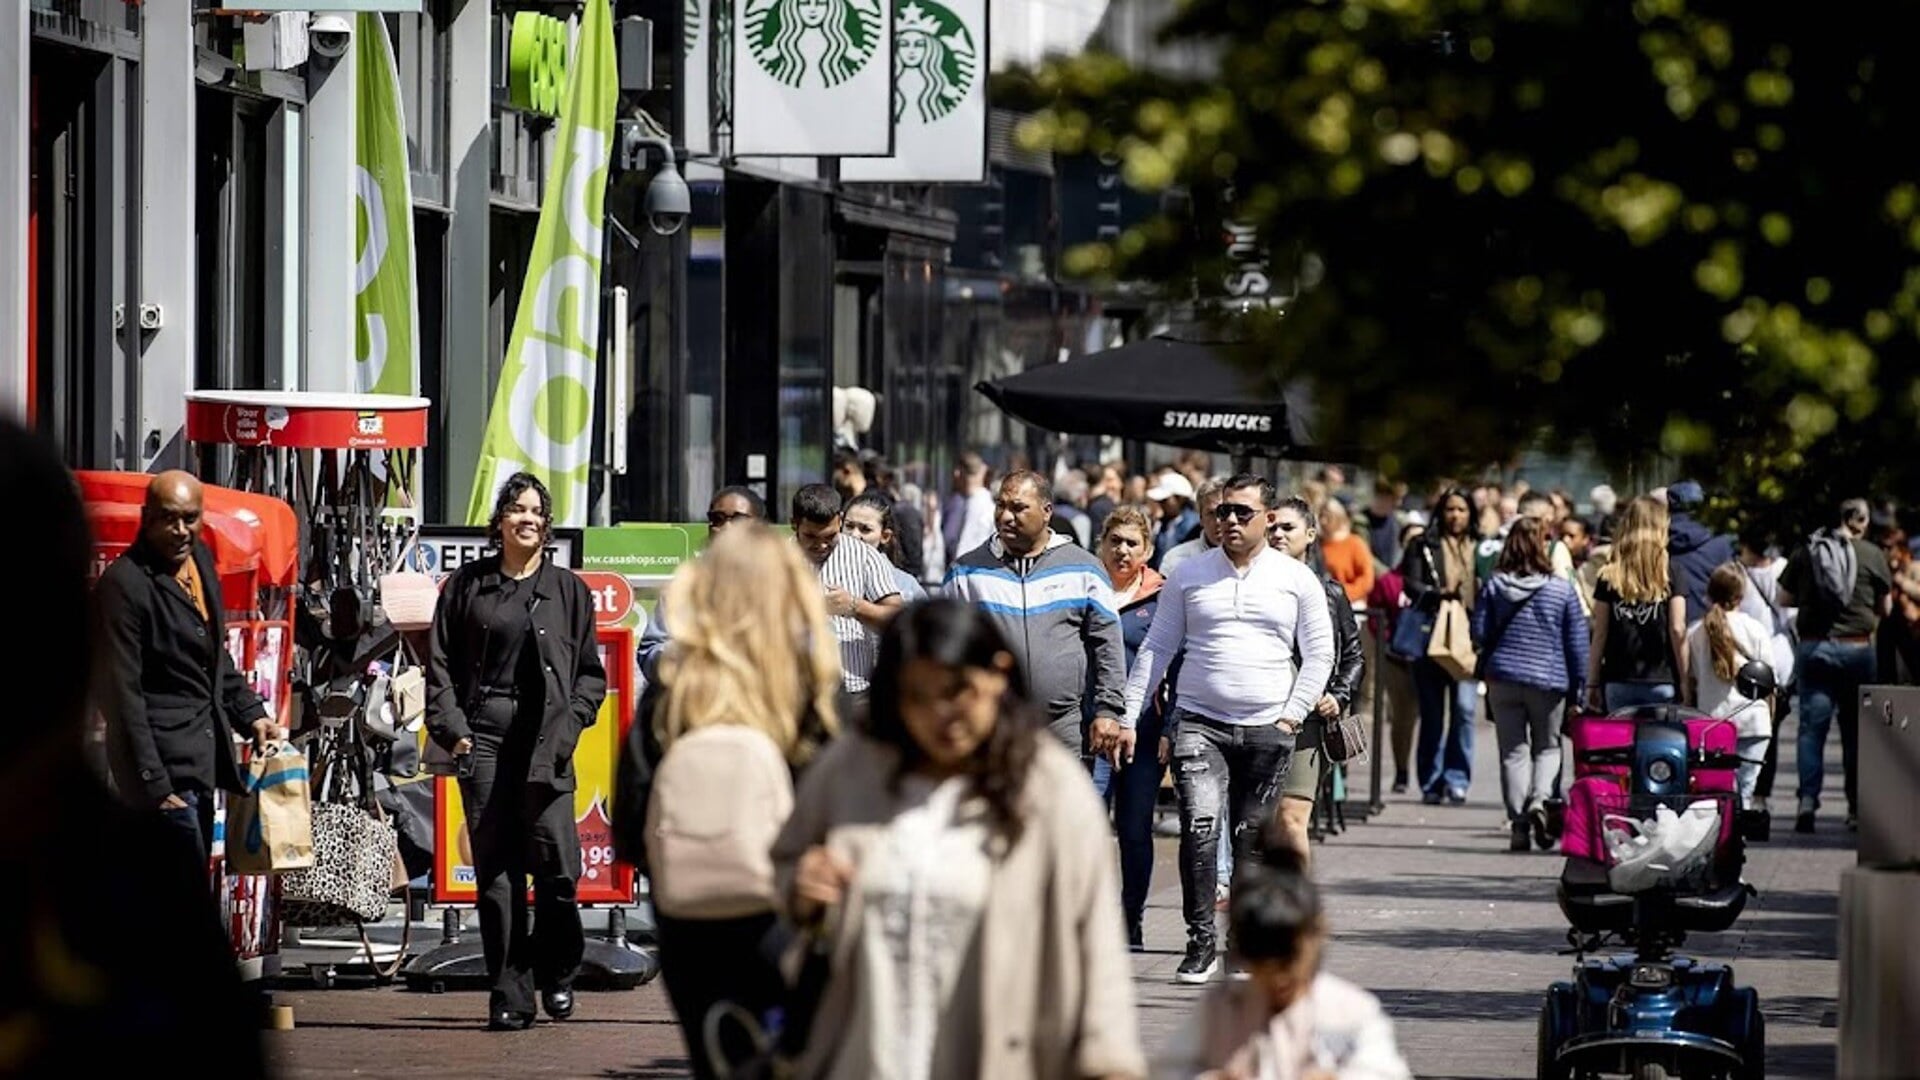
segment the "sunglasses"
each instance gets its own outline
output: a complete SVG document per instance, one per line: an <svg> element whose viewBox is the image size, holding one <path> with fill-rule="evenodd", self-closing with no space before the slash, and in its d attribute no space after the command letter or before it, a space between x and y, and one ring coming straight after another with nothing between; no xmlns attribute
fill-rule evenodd
<svg viewBox="0 0 1920 1080"><path fill-rule="evenodd" d="M1224 522L1232 521L1241 524L1245 524L1262 512L1245 504L1231 503L1221 503L1215 507L1213 514L1217 521Z"/></svg>
<svg viewBox="0 0 1920 1080"><path fill-rule="evenodd" d="M750 513L737 513L709 512L706 517L710 528L723 528L737 521L750 520L755 516Z"/></svg>

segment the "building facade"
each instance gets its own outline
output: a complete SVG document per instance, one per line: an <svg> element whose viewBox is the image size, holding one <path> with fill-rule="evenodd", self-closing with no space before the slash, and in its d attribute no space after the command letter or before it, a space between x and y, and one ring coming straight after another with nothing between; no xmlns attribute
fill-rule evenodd
<svg viewBox="0 0 1920 1080"><path fill-rule="evenodd" d="M153 470L184 462L185 394L192 388L350 390L355 359L354 51L322 58L289 25L283 41L211 0L22 0L0 5L0 367L0 403L54 437L74 467ZM1097 167L1023 155L1009 137L1017 116L995 115L991 179L979 186L842 185L832 162L697 158L686 165L696 204L689 229L655 236L642 209L646 175L617 176L610 188L605 291L624 290L625 324L606 318L599 389L629 388L597 422L627 424L626 454L596 474L612 519L697 519L715 486L757 484L778 508L798 485L825 477L836 434L887 455L919 486L942 488L955 454L972 446L1039 447L971 390L976 381L1103 346L1121 333L1125 307L1057 278L1058 254L1079 237L1114 225L1086 194L1101 185ZM571 5L540 0L419 0L417 12L384 15L396 51L413 184L421 393L434 402L423 489L430 521L463 516L541 202L553 123L508 102L503 44L516 9L566 16ZM990 36L996 66L1101 44L1124 53L1145 48L1159 0L995 0ZM652 21L654 88L623 96L622 114L641 109L683 141L686 0L615 0L615 15ZM834 431L834 389L869 388L879 404L867 431ZM629 366L618 381L604 371L617 355Z"/></svg>

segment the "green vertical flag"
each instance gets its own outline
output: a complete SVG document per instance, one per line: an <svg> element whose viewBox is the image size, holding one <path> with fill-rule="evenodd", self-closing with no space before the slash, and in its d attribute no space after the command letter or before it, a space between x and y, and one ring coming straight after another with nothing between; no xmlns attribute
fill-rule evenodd
<svg viewBox="0 0 1920 1080"><path fill-rule="evenodd" d="M543 204L475 478L468 522L481 525L489 518L498 487L514 472L524 470L541 478L551 491L555 526L582 526L587 514L600 308L599 290L606 177L612 142L618 82L609 0L589 0L583 7L574 55L570 61L554 155L549 164Z"/></svg>
<svg viewBox="0 0 1920 1080"><path fill-rule="evenodd" d="M356 198L359 205L355 270L356 361L355 386L359 391L409 395L418 394L418 352L415 249L413 238L410 169L395 58L384 17L362 12L356 19Z"/></svg>

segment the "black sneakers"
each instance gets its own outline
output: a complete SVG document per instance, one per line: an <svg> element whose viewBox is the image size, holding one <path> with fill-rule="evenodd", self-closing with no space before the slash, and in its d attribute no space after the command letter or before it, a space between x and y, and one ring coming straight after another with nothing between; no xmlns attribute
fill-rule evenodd
<svg viewBox="0 0 1920 1080"><path fill-rule="evenodd" d="M1134 953L1145 953L1145 947L1143 926L1141 920L1129 920L1128 939L1130 951Z"/></svg>
<svg viewBox="0 0 1920 1080"><path fill-rule="evenodd" d="M1176 970L1174 979L1177 984L1196 985L1207 983L1218 972L1220 964L1215 942L1209 939L1190 939L1185 957Z"/></svg>

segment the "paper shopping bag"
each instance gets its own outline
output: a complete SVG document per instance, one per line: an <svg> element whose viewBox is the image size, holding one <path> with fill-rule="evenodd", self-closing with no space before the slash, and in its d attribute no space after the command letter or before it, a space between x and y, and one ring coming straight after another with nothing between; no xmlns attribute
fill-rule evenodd
<svg viewBox="0 0 1920 1080"><path fill-rule="evenodd" d="M256 753L247 765L247 793L230 799L227 816L226 857L230 868L234 873L263 874L310 868L314 861L311 813L306 755L288 743L277 744L264 753Z"/></svg>
<svg viewBox="0 0 1920 1080"><path fill-rule="evenodd" d="M1469 615L1463 603L1457 599L1443 600L1436 616L1434 628L1428 647L1428 657L1433 660L1453 679L1462 681L1474 679L1477 659L1472 641Z"/></svg>

